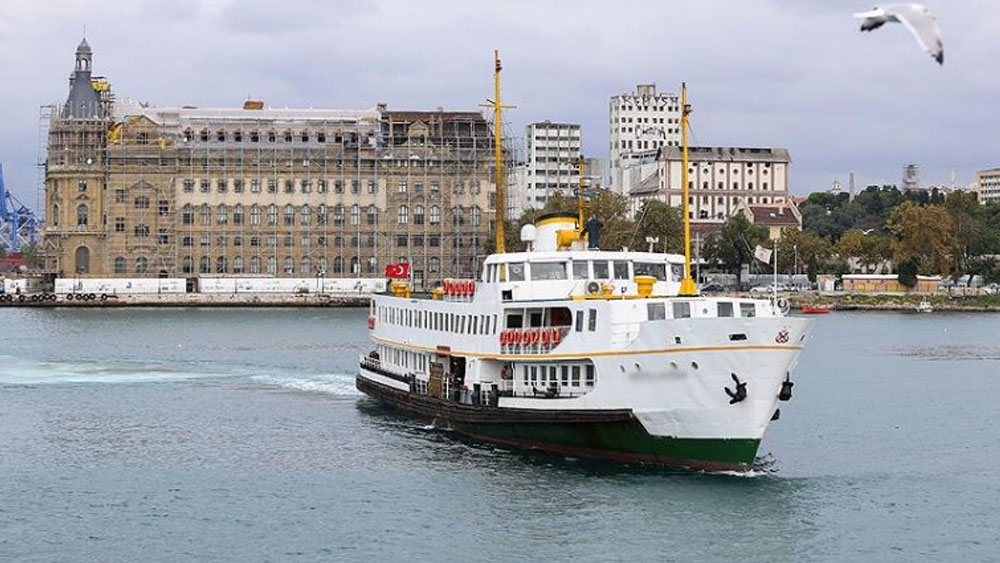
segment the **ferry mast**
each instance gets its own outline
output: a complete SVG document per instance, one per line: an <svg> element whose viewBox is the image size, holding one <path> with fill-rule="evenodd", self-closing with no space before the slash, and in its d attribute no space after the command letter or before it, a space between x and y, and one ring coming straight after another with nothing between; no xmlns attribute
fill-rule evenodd
<svg viewBox="0 0 1000 563"><path fill-rule="evenodd" d="M689 186L689 175L688 140L689 118L691 107L688 101L686 83L682 83L682 94L681 105L682 109L681 124L682 159L682 195L683 203L682 207L684 231L684 250L685 254L684 275L679 292L679 296L697 296L699 293L694 281L691 277L691 244L690 221Z"/></svg>

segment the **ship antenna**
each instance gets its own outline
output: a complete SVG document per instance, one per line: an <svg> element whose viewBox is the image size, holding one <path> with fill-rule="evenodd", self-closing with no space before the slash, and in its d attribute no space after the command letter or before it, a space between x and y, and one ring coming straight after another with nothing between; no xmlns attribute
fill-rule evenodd
<svg viewBox="0 0 1000 563"><path fill-rule="evenodd" d="M684 275L679 292L679 296L698 296L698 291L695 283L691 276L691 243L689 197L689 169L688 140L689 118L691 107L688 102L686 83L682 83L681 105L682 109L681 124L682 164L682 191L685 259L684 268Z"/></svg>
<svg viewBox="0 0 1000 563"><path fill-rule="evenodd" d="M499 55L499 50L494 50L495 60L494 83L495 90L493 103L494 111L494 140L495 174L495 202L496 210L495 214L496 230L495 252L500 253L505 253L505 234L504 230L506 201L503 183L502 148L502 131L500 89L500 74L502 67Z"/></svg>

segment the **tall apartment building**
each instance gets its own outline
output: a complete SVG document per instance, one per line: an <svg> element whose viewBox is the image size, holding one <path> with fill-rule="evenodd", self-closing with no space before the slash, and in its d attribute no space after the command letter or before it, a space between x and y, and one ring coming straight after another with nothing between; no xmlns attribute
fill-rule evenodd
<svg viewBox="0 0 1000 563"><path fill-rule="evenodd" d="M789 200L788 183L789 152L782 148L689 147L689 191L690 213L693 223L722 223L737 212L740 205L779 204ZM680 147L667 146L661 149L655 176L651 175L629 194L632 202L633 212L639 208L645 199L655 198L677 207L682 206L682 152Z"/></svg>
<svg viewBox="0 0 1000 563"><path fill-rule="evenodd" d="M67 276L196 277L200 275L325 276L336 277L381 276L386 263L409 261L416 286L446 277L469 277L476 273L491 243L494 202L492 129L479 112L393 111L383 106L368 110L265 109L262 102L248 101L242 108L224 109L128 107L114 102L108 82L90 77L91 52L85 41L78 47L76 68L68 101L50 123L47 154L45 254L46 267Z"/></svg>
<svg viewBox="0 0 1000 563"><path fill-rule="evenodd" d="M550 120L526 125L526 156L522 195L523 199L522 208L543 207L550 196L556 193L573 196L579 183L579 168L578 162L582 153L582 142L580 124L554 123Z"/></svg>
<svg viewBox="0 0 1000 563"><path fill-rule="evenodd" d="M992 168L978 171L976 175L976 187L977 199L982 204L987 204L993 202L1000 202L1000 168Z"/></svg>
<svg viewBox="0 0 1000 563"><path fill-rule="evenodd" d="M626 169L655 157L660 147L680 146L680 122L681 112L679 95L672 93L658 93L655 84L639 84L633 94L622 94L611 97L609 107L609 165L611 188L618 193L627 194L632 186L626 186Z"/></svg>

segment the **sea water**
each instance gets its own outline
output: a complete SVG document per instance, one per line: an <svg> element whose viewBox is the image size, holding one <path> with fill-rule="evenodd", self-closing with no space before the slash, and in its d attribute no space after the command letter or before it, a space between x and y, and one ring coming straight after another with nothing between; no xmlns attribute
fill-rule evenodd
<svg viewBox="0 0 1000 563"><path fill-rule="evenodd" d="M763 440L757 469L749 477L669 471L515 452L464 441L423 421L403 416L359 394L352 386L358 353L367 352L364 310L328 309L87 309L0 309L0 562L123 561L687 561L988 561L1000 558L1000 486L995 471L1000 462L1000 316L987 314L836 313L819 318L795 375L794 396Z"/></svg>

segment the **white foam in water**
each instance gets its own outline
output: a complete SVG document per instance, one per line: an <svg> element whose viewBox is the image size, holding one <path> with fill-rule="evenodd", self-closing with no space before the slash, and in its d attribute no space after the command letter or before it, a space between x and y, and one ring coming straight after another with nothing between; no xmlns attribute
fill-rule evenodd
<svg viewBox="0 0 1000 563"><path fill-rule="evenodd" d="M68 383L100 383L104 384L157 382L219 377L227 374L220 373L183 371L169 368L157 364L125 361L113 362L52 360L48 361L22 359L10 356L0 356L0 384L15 385L63 384Z"/></svg>
<svg viewBox="0 0 1000 563"><path fill-rule="evenodd" d="M253 380L266 385L279 387L299 391L331 394L345 396L358 396L362 394L355 388L355 376L347 374L311 374L307 376L276 376L268 375L254 376Z"/></svg>

